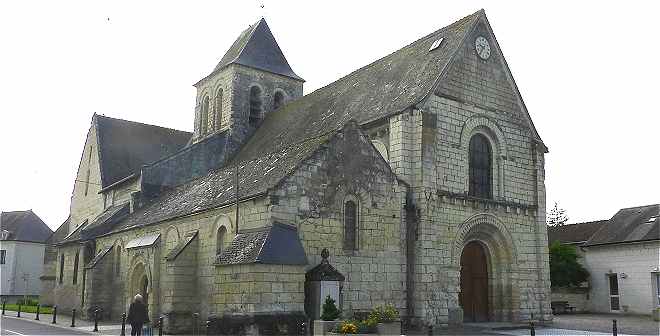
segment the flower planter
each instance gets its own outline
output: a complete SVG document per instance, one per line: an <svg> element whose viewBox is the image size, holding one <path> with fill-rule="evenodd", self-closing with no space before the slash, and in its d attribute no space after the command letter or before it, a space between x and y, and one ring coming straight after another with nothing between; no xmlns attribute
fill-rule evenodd
<svg viewBox="0 0 660 336"><path fill-rule="evenodd" d="M396 320L391 322L378 323L377 326L377 330L379 335L383 335L392 336L392 335L397 336L401 335L401 322L400 320Z"/></svg>
<svg viewBox="0 0 660 336"><path fill-rule="evenodd" d="M314 336L320 336L327 335L331 334L331 332L340 321L332 321L314 320L313 330L314 334Z"/></svg>

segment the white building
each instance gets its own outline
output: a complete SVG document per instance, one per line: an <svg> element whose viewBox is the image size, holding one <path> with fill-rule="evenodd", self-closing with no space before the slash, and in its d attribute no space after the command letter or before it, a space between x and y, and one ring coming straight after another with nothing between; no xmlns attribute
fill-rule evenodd
<svg viewBox="0 0 660 336"><path fill-rule="evenodd" d="M549 229L549 243L558 240L562 243L576 245L582 258L581 262L590 273L588 294L585 298L584 305L587 311L605 313L651 314L653 310L660 306L660 218L660 204L621 209L610 220L560 226ZM572 306L581 306L580 300L563 295L553 288L553 301L559 297L569 301ZM588 239L579 238L586 234L590 234Z"/></svg>
<svg viewBox="0 0 660 336"><path fill-rule="evenodd" d="M24 296L39 296L41 289L41 280L39 279L42 274L45 242L52 234L52 230L31 210L23 211L4 212L0 213L0 294L3 300L13 301Z"/></svg>

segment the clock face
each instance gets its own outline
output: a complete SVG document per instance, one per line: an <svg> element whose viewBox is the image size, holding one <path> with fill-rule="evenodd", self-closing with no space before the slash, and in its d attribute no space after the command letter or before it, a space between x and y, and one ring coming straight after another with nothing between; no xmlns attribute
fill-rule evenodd
<svg viewBox="0 0 660 336"><path fill-rule="evenodd" d="M491 53L491 51L489 43L487 39L482 36L480 36L476 38L475 43L475 49L479 57L485 60L489 58Z"/></svg>

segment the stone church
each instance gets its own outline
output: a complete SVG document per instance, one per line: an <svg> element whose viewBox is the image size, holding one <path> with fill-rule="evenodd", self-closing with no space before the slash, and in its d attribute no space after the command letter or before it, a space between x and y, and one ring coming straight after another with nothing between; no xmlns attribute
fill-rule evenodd
<svg viewBox="0 0 660 336"><path fill-rule="evenodd" d="M405 320L417 325L459 323L466 321L514 321L551 318L545 209L544 156L548 151L533 124L483 9L426 36L307 95L303 95L303 79L293 71L263 18L241 33L210 74L198 81L193 134L94 114L92 118L71 197L70 216L58 230L46 260L49 297L61 310L76 309L87 317L97 307L105 318L118 319L137 292L146 298L152 321L163 315L166 329L174 332L189 329L194 312L201 320L241 318L254 322L257 317L316 317L319 292L311 289L314 281L332 283L340 308L349 316L386 303L395 305Z"/></svg>

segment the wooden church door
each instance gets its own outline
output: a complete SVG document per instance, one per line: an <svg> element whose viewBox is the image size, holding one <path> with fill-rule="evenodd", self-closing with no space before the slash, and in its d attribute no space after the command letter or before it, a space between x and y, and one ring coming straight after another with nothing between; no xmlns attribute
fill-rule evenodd
<svg viewBox="0 0 660 336"><path fill-rule="evenodd" d="M461 258L460 284L461 290L459 300L464 312L464 321L469 322L483 322L488 321L488 274L486 254L483 247L478 243L473 241L467 244L463 250Z"/></svg>

